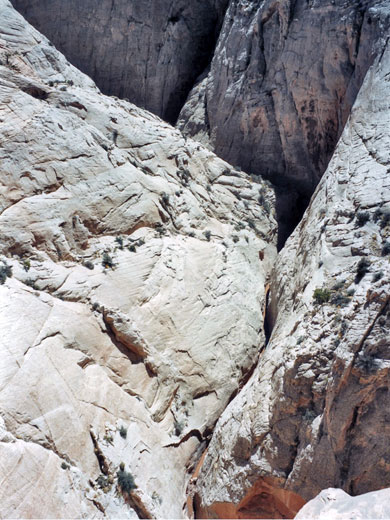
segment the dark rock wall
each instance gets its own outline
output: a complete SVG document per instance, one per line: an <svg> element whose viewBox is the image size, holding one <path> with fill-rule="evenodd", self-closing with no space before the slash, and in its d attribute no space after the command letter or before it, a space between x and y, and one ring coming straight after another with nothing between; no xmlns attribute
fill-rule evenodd
<svg viewBox="0 0 390 520"><path fill-rule="evenodd" d="M174 122L196 78L204 69L210 60L228 0L144 0L13 0L13 5L37 28L46 35L71 62L95 80L99 87L104 93L128 99L134 103L155 113L170 122Z"/></svg>

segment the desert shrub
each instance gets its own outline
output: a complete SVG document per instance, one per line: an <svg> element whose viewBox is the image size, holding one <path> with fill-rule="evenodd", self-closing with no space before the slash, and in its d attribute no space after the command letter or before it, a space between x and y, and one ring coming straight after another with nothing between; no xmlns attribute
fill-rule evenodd
<svg viewBox="0 0 390 520"><path fill-rule="evenodd" d="M239 237L237 235L233 235L232 239L234 243L237 243L239 241Z"/></svg>
<svg viewBox="0 0 390 520"><path fill-rule="evenodd" d="M369 271L370 261L366 258L362 258L359 262L357 268L357 270L355 278L355 283L359 283L362 279Z"/></svg>
<svg viewBox="0 0 390 520"><path fill-rule="evenodd" d="M350 302L351 298L341 293L335 293L337 294L333 295L330 301L331 304L338 306L345 307Z"/></svg>
<svg viewBox="0 0 390 520"><path fill-rule="evenodd" d="M0 264L0 284L4 284L7 278L8 277L12 277L12 267L8 265L6 261L3 260L2 263L3 262L1 266Z"/></svg>
<svg viewBox="0 0 390 520"><path fill-rule="evenodd" d="M118 484L124 494L125 493L129 493L133 490L137 488L133 475L123 469L121 469L117 472ZM123 467L122 464L121 467Z"/></svg>
<svg viewBox="0 0 390 520"><path fill-rule="evenodd" d="M23 261L23 268L27 273L31 267L31 263L29 259L27 259Z"/></svg>
<svg viewBox="0 0 390 520"><path fill-rule="evenodd" d="M169 200L169 196L166 192L162 193L162 197L161 198L163 205L169 205L170 199Z"/></svg>
<svg viewBox="0 0 390 520"><path fill-rule="evenodd" d="M390 254L390 242L385 242L384 246L383 246L381 254L383 255L381 256L386 256Z"/></svg>
<svg viewBox="0 0 390 520"><path fill-rule="evenodd" d="M376 272L373 276L372 280L374 281L372 282L376 282L383 278L384 274L383 271L378 271L380 272Z"/></svg>
<svg viewBox="0 0 390 520"><path fill-rule="evenodd" d="M206 230L204 233L204 235L208 242L209 241L210 241L211 236L211 232L210 230Z"/></svg>
<svg viewBox="0 0 390 520"><path fill-rule="evenodd" d="M64 461L61 463L61 467L64 471L65 470L69 469L70 466L65 462Z"/></svg>
<svg viewBox="0 0 390 520"><path fill-rule="evenodd" d="M92 261L88 260L83 263L83 266L90 270L93 270L94 269L94 265Z"/></svg>
<svg viewBox="0 0 390 520"><path fill-rule="evenodd" d="M122 425L119 430L120 436L125 439L126 439L127 435L127 428Z"/></svg>
<svg viewBox="0 0 390 520"><path fill-rule="evenodd" d="M123 250L123 238L119 236L115 238L115 242L119 245L119 249Z"/></svg>
<svg viewBox="0 0 390 520"><path fill-rule="evenodd" d="M35 290L38 290L38 286L36 285L35 281L30 278L27 278L23 283L28 286Z"/></svg>
<svg viewBox="0 0 390 520"><path fill-rule="evenodd" d="M114 266L114 264L113 260L110 255L106 252L103 253L102 262L102 266L105 268L111 268L111 270Z"/></svg>
<svg viewBox="0 0 390 520"><path fill-rule="evenodd" d="M355 364L358 369L362 371L367 373L371 373L375 371L378 367L378 364L376 359L372 356L363 354L359 354L358 358L356 360Z"/></svg>
<svg viewBox="0 0 390 520"><path fill-rule="evenodd" d="M331 296L331 292L329 289L325 288L316 288L313 293L313 298L315 303L317 304L321 304L325 303L329 301Z"/></svg>
<svg viewBox="0 0 390 520"><path fill-rule="evenodd" d="M370 216L368 212L358 212L356 216L357 224L360 227L364 226L370 219Z"/></svg>
<svg viewBox="0 0 390 520"><path fill-rule="evenodd" d="M176 436L179 436L182 432L184 429L184 423L179 421L175 420L174 425L174 432Z"/></svg>
<svg viewBox="0 0 390 520"><path fill-rule="evenodd" d="M133 244L129 246L128 249L130 252L136 252L136 248L134 244Z"/></svg>
<svg viewBox="0 0 390 520"><path fill-rule="evenodd" d="M253 219L248 219L248 221L247 221L250 228L254 230L256 229L255 223Z"/></svg>

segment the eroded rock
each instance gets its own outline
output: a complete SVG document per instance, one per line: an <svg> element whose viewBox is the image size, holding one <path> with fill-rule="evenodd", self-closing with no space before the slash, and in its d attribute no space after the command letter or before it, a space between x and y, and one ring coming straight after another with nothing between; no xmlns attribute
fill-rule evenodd
<svg viewBox="0 0 390 520"><path fill-rule="evenodd" d="M1 353L0 410L5 432L1 439L1 464L0 509L3 516L61 517L178 518L184 515L188 478L219 415L244 382L264 342L265 287L275 258L276 227L273 192L265 182L256 183L158 118L126 102L102 95L92 81L75 69L4 0L0 0L0 132L2 172L0 190L1 267L0 304Z"/></svg>
<svg viewBox="0 0 390 520"><path fill-rule="evenodd" d="M390 402L389 371L390 285L389 244L388 240L390 227L389 140L390 105L389 96L390 46L384 52L369 71L333 158L301 223L280 253L271 281L270 321L273 326L272 336L250 381L224 412L218 422L197 482L198 490L195 503L200 511L217 513L216 504L229 503L236 509L250 493L258 479L271 478L275 489L270 495L271 502L278 490L289 491L305 500L313 499L322 489L333 486L355 495L390 486L388 450L390 435L388 411ZM256 518L267 518L271 507L268 501L261 510L256 503Z"/></svg>

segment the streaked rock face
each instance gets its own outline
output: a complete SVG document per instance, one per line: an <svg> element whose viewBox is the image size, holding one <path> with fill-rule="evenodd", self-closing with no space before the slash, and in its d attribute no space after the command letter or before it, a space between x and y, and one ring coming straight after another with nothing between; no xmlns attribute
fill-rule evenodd
<svg viewBox="0 0 390 520"><path fill-rule="evenodd" d="M217 425L198 479L195 505L202 517L214 518L220 503L229 504L245 518L272 518L278 506L281 491L294 493L307 501L329 486L339 487L354 495L390 486L388 448L390 440L389 412L390 398L389 384L390 274L390 187L388 171L390 163L390 105L389 98L390 48L388 44L386 49L368 74L330 165L301 223L279 255L271 281L271 306L272 336L250 381L224 412ZM284 505L295 503L292 497Z"/></svg>
<svg viewBox="0 0 390 520"><path fill-rule="evenodd" d="M273 215L274 193L264 182L256 183L158 118L126 102L103 96L89 79L71 66L44 38L18 15L6 0L0 0L0 136L1 176L0 327L1 331L0 408L1 417L0 510L3 517L45 517L178 518L184 515L187 480L219 416L256 362L264 337L265 286L275 259L276 224Z"/></svg>
<svg viewBox="0 0 390 520"><path fill-rule="evenodd" d="M13 0L13 5L39 30L43 32L72 63L93 78L104 93L126 98L137 105L147 109L171 122L175 121L195 80L209 62L222 21L228 0L150 0L146 1L110 0L66 0Z"/></svg>
<svg viewBox="0 0 390 520"><path fill-rule="evenodd" d="M191 93L180 115L178 125L186 135L195 137L215 151L219 156L251 173L264 175L281 188L278 198L278 213L282 227L280 231L282 245L299 220L332 155L361 83L374 55L380 51L383 38L388 32L388 1L357 2L353 0L255 0L231 0L208 74Z"/></svg>

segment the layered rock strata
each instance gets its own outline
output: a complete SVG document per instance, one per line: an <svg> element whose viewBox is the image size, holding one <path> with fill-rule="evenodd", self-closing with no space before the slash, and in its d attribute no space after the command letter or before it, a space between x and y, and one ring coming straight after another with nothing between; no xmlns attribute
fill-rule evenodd
<svg viewBox="0 0 390 520"><path fill-rule="evenodd" d="M273 333L250 381L224 412L217 425L197 481L195 508L200 518L260 518L293 517L304 500L313 499L323 488L338 487L354 496L390 486L389 463L390 424L389 419L390 393L390 182L389 177L390 151L390 44L368 73L331 162L301 223L279 255L271 280L270 321Z"/></svg>
<svg viewBox="0 0 390 520"><path fill-rule="evenodd" d="M255 183L206 149L152 115L124 101L102 95L91 80L79 72L13 9L8 0L0 0L0 233L1 239L0 262L0 516L10 518L138 518L179 518L185 515L187 480L219 416L231 398L245 382L264 342L265 286L276 255L276 224L273 216L274 194L265 182Z"/></svg>
<svg viewBox="0 0 390 520"><path fill-rule="evenodd" d="M197 77L209 63L228 0L154 0L150 1L106 0L66 0L13 0L13 4L38 30L42 31L73 64L93 78L104 93L126 98L137 105L147 109L171 122L175 121Z"/></svg>

